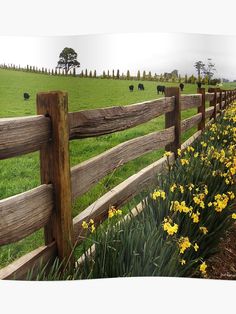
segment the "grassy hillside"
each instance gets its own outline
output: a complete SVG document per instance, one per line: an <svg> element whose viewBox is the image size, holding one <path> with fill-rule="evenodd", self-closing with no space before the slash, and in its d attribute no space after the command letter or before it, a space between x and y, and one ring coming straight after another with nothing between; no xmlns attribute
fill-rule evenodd
<svg viewBox="0 0 236 314"><path fill-rule="evenodd" d="M69 111L78 111L78 110L120 105L125 105L151 99L157 98L156 88L157 82L153 82L147 81L143 82L145 87L145 91L137 91L138 81L111 80L103 79L95 79L71 77L55 76L14 71L0 69L0 117L9 117L35 114L35 102L36 94L41 91L62 90L68 92L69 100ZM192 93L196 92L196 86L187 84L183 93ZM30 100L26 102L23 99L23 92L28 92L31 96ZM128 85L133 84L135 88L133 93L129 92ZM160 83L169 86L174 85L170 83Z"/></svg>
<svg viewBox="0 0 236 314"><path fill-rule="evenodd" d="M0 69L0 117L8 117L34 115L36 112L36 94L41 91L60 90L68 92L69 102L69 111L74 111L120 105L125 105L161 97L162 95L157 96L156 89L157 82L143 82L145 87L145 91L137 91L138 81L129 81L67 77L62 77L20 72ZM39 171L39 152L28 154L23 156L0 161L0 199L28 190L40 184ZM70 146L70 151L71 167L125 141L163 128L165 120L161 117L142 125L129 130L95 138L71 141ZM73 217L93 202L100 196L116 185L123 181L128 177L161 157L163 151L146 154L146 155L128 163L112 175L109 175L82 197L75 202L73 209ZM16 244L4 246L0 248L0 266L29 251L43 243L42 233L41 231ZM186 84L184 93L196 93L196 85ZM183 119L195 113L196 109L183 112ZM28 92L31 96L27 102L23 100L23 92ZM131 93L128 88L131 83L135 86L135 90ZM183 138L189 137L195 130L190 130ZM164 83L165 86L173 86L178 84Z"/></svg>

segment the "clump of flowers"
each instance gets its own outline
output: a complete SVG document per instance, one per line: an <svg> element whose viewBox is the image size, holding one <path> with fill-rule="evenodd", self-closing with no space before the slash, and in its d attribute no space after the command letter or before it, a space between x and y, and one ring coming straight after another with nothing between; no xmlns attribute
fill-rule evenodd
<svg viewBox="0 0 236 314"><path fill-rule="evenodd" d="M94 220L92 219L90 219L89 222L83 221L82 224L82 228L85 229L89 230L91 233L94 233L96 229L94 224Z"/></svg>
<svg viewBox="0 0 236 314"><path fill-rule="evenodd" d="M200 213L197 211L196 213L192 213L191 216L190 216L193 222L194 223L198 223L200 219L199 220Z"/></svg>
<svg viewBox="0 0 236 314"><path fill-rule="evenodd" d="M184 254L184 253L186 250L187 249L191 247L191 242L190 242L188 237L181 237L179 240L178 245L179 243L180 254Z"/></svg>
<svg viewBox="0 0 236 314"><path fill-rule="evenodd" d="M185 158L181 158L183 159L180 159L181 164L184 166L184 165L188 165L189 164L189 160Z"/></svg>
<svg viewBox="0 0 236 314"><path fill-rule="evenodd" d="M205 195L204 193L200 193L198 194L194 194L193 200L195 204L200 205L198 206L204 209L205 207L204 201Z"/></svg>
<svg viewBox="0 0 236 314"><path fill-rule="evenodd" d="M164 231L165 231L169 234L167 235L171 235L171 236L175 234L175 232L176 234L178 230L178 226L175 222L174 225L172 219L171 220L168 216L168 218L165 218L163 222L163 227Z"/></svg>
<svg viewBox="0 0 236 314"><path fill-rule="evenodd" d="M216 200L213 203L213 204L215 211L220 212L225 208L226 208L227 204L228 204L229 198L226 194L223 193L222 195L220 194L215 195L214 199Z"/></svg>
<svg viewBox="0 0 236 314"><path fill-rule="evenodd" d="M209 249L213 249L223 232L236 217L236 212L232 210L232 205L235 200L236 151L236 125L228 125L230 120L236 123L236 107L231 112L234 116L227 114L225 120L221 119L219 123L214 123L202 133L201 139L185 149L179 149L177 161L166 169L166 173L158 175L156 188L144 199L146 207L140 214L129 220L130 224L126 229L125 224L117 224L119 228L117 234L112 227L109 236L113 237L107 246L107 234L100 243L104 244L104 254L97 254L103 257L109 254L116 254L114 259L118 263L123 263L127 260L129 265L124 264L120 269L119 276L125 275L121 271L134 275L143 275L150 267L144 267L145 263L149 263L148 255L151 259L152 275L164 274L178 276L190 276L197 270L205 278L207 274L207 265L204 260L210 255ZM98 267L97 271L103 268L103 274L117 275L117 266L112 274L109 269L115 264L108 261L106 270L105 259L101 261L104 267ZM108 212L108 219L120 215L121 211L110 205ZM168 164L174 153L166 152L165 156ZM83 222L82 226L86 229L90 227L89 223ZM99 237L100 231L94 234ZM126 259L122 258L125 252ZM100 250L100 244L96 249ZM143 254L144 251L151 254ZM123 250L121 255L119 249Z"/></svg>
<svg viewBox="0 0 236 314"><path fill-rule="evenodd" d="M108 212L108 218L113 218L111 217L122 215L122 210L118 209L114 206L110 206Z"/></svg>
<svg viewBox="0 0 236 314"><path fill-rule="evenodd" d="M165 191L161 190L155 190L152 195L152 199L155 200L159 199L157 198L162 198L164 200L166 199L166 195Z"/></svg>
<svg viewBox="0 0 236 314"><path fill-rule="evenodd" d="M172 201L171 204L171 210L175 211L176 212L184 213L188 213L192 211L193 209L193 207L191 206L187 206L185 201L180 202L178 201Z"/></svg>

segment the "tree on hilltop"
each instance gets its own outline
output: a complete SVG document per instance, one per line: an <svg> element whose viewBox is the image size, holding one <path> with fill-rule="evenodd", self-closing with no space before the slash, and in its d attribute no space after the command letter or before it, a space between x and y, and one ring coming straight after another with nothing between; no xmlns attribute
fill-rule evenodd
<svg viewBox="0 0 236 314"><path fill-rule="evenodd" d="M72 69L80 67L80 63L77 60L77 53L71 48L65 47L62 51L59 56L59 60L57 64L57 68L63 69L65 72L65 74L69 74L67 73Z"/></svg>
<svg viewBox="0 0 236 314"><path fill-rule="evenodd" d="M205 64L201 61L197 61L196 63L195 61L194 67L196 68L198 76L198 82L201 82L201 73L203 73L205 68Z"/></svg>
<svg viewBox="0 0 236 314"><path fill-rule="evenodd" d="M208 58L207 60L208 60L206 67L204 67L204 69L205 79L207 76L207 79L206 79L208 86L211 80L214 75L215 70L216 72L215 66L216 65L212 63L212 59Z"/></svg>
<svg viewBox="0 0 236 314"><path fill-rule="evenodd" d="M196 68L198 75L198 82L201 82L201 73L204 74L205 83L209 84L211 80L214 75L215 70L216 72L215 66L216 65L212 63L212 59L210 58L207 59L207 63L206 65L201 61L199 61L195 62L194 67Z"/></svg>

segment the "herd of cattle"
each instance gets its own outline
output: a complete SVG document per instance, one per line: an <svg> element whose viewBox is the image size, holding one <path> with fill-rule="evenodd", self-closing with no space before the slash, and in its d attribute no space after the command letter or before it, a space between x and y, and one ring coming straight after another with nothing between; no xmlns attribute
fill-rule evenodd
<svg viewBox="0 0 236 314"><path fill-rule="evenodd" d="M165 86L162 85L158 85L157 88L157 94L162 93L162 95L165 91ZM138 90L144 90L144 85L141 83L139 83L138 86ZM181 83L179 85L181 91L183 91L184 87L184 85L185 84ZM130 85L129 88L129 89L132 93L134 89L134 85Z"/></svg>
<svg viewBox="0 0 236 314"><path fill-rule="evenodd" d="M157 88L157 94L161 93L164 94L165 90L165 86L161 85L158 85ZM28 100L30 97L30 95L26 92L23 94L24 100ZM141 83L139 83L138 86L138 90L144 90L144 85ZM181 83L179 85L181 91L183 91L184 87L184 85L185 84ZM129 89L132 93L134 90L134 85L130 85L129 88ZM200 88L201 87L201 83L198 83L198 87Z"/></svg>

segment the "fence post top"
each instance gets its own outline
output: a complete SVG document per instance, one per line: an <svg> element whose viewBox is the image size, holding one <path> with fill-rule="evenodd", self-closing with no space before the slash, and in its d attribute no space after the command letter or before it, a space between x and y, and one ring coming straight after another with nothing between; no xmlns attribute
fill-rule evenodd
<svg viewBox="0 0 236 314"><path fill-rule="evenodd" d="M173 91L177 91L178 90L179 92L180 88L176 86L172 87L174 86L170 87L165 87L165 90Z"/></svg>
<svg viewBox="0 0 236 314"><path fill-rule="evenodd" d="M205 93L206 89L202 87L201 88L197 88L197 93L202 93L200 94Z"/></svg>
<svg viewBox="0 0 236 314"><path fill-rule="evenodd" d="M67 95L68 93L64 91L56 90L58 91L54 91L42 92L38 92L37 95L53 95L57 94L62 95Z"/></svg>

